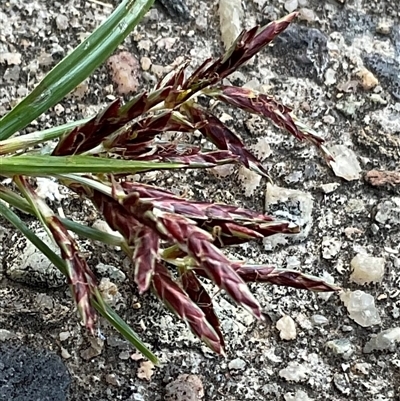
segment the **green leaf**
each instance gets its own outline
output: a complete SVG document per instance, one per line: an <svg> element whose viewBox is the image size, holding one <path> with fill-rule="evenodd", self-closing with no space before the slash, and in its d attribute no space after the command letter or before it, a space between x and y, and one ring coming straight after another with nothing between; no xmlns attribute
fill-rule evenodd
<svg viewBox="0 0 400 401"><path fill-rule="evenodd" d="M162 163L142 161L131 161L78 155L76 156L22 155L13 157L4 157L0 158L0 175L7 176L19 175L40 176L50 176L60 174L91 174L89 173L98 174L106 173L121 174L125 173L133 174L145 171L165 169L173 169L187 167L186 165L177 163Z"/></svg>
<svg viewBox="0 0 400 401"><path fill-rule="evenodd" d="M92 299L92 303L95 308L118 332L136 348L148 359L154 364L157 365L159 363L157 358L146 346L140 339L137 334L108 304L107 305L98 293L98 299Z"/></svg>
<svg viewBox="0 0 400 401"><path fill-rule="evenodd" d="M17 137L10 138L0 142L0 156L10 154L20 150L24 150L28 148L44 142L58 138L64 134L70 131L76 127L84 124L91 120L92 117L84 119L71 122L55 127L40 131L36 131L29 134L22 135Z"/></svg>
<svg viewBox="0 0 400 401"><path fill-rule="evenodd" d="M31 93L12 110L0 120L0 140L4 140L25 127L44 112L57 103L80 83L84 80L99 66L104 62L140 21L152 5L155 0L123 0L109 18L55 67L46 76Z"/></svg>

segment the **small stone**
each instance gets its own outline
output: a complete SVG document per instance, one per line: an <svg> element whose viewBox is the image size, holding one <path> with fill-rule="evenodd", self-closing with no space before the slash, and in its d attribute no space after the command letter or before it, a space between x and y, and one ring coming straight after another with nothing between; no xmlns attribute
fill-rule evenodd
<svg viewBox="0 0 400 401"><path fill-rule="evenodd" d="M396 171L369 170L364 177L364 178L370 185L378 187L383 186L393 186L400 185L400 172Z"/></svg>
<svg viewBox="0 0 400 401"><path fill-rule="evenodd" d="M223 165L217 166L211 169L210 168L210 173L214 175L215 177L220 178L224 178L230 176L235 171L234 166L235 165L229 164L225 164Z"/></svg>
<svg viewBox="0 0 400 401"><path fill-rule="evenodd" d="M301 382L306 380L308 376L308 369L304 366L294 361L292 361L288 363L287 367L279 371L279 376L287 380L288 381Z"/></svg>
<svg viewBox="0 0 400 401"><path fill-rule="evenodd" d="M134 92L138 89L139 83L138 78L140 74L139 71L139 64L136 58L130 53L126 51L124 51L110 57L107 64L111 72L112 80L116 86L116 90L118 94L123 95L129 94Z"/></svg>
<svg viewBox="0 0 400 401"><path fill-rule="evenodd" d="M337 355L342 357L343 359L348 360L354 352L355 351L354 347L349 340L345 338L329 341L326 343L326 347L332 350L333 353Z"/></svg>
<svg viewBox="0 0 400 401"><path fill-rule="evenodd" d="M311 22L315 21L316 17L316 16L315 12L311 9L307 8L301 8L299 11L299 19L306 21L311 23Z"/></svg>
<svg viewBox="0 0 400 401"><path fill-rule="evenodd" d="M246 362L242 359L240 358L236 358L229 362L228 367L231 370L244 370L246 366Z"/></svg>
<svg viewBox="0 0 400 401"><path fill-rule="evenodd" d="M346 204L345 209L346 212L352 214L357 214L362 213L364 212L366 208L365 207L364 201L360 199L349 199Z"/></svg>
<svg viewBox="0 0 400 401"><path fill-rule="evenodd" d="M372 282L376 283L380 283L384 275L385 267L385 258L373 257L366 254L357 254L351 261L352 275L351 273L350 280L356 283L361 285Z"/></svg>
<svg viewBox="0 0 400 401"><path fill-rule="evenodd" d="M148 71L150 68L152 63L149 57L143 57L140 59L141 67L144 71Z"/></svg>
<svg viewBox="0 0 400 401"><path fill-rule="evenodd" d="M177 379L170 383L165 387L166 393L164 399L166 401L200 401L204 396L204 390L202 382L199 376L195 375L181 374Z"/></svg>
<svg viewBox="0 0 400 401"><path fill-rule="evenodd" d="M4 81L9 84L13 84L17 82L18 82L20 76L21 68L17 65L15 65L12 67L7 68L3 76Z"/></svg>
<svg viewBox="0 0 400 401"><path fill-rule="evenodd" d="M317 314L316 314L312 316L311 317L311 321L314 326L323 326L329 323L328 319L325 316Z"/></svg>
<svg viewBox="0 0 400 401"><path fill-rule="evenodd" d="M230 47L242 30L242 24L243 12L241 0L219 0L219 11L221 36L226 50Z"/></svg>
<svg viewBox="0 0 400 401"><path fill-rule="evenodd" d="M65 110L65 109L61 104L57 104L54 108L55 113L59 116L63 114Z"/></svg>
<svg viewBox="0 0 400 401"><path fill-rule="evenodd" d="M330 86L335 84L336 82L336 72L332 68L328 68L325 73L325 85Z"/></svg>
<svg viewBox="0 0 400 401"><path fill-rule="evenodd" d="M298 0L287 0L284 5L285 9L290 13L294 11L298 8Z"/></svg>
<svg viewBox="0 0 400 401"><path fill-rule="evenodd" d="M120 351L119 358L119 359L124 360L128 360L130 357L130 352L128 351L122 351L121 353Z"/></svg>
<svg viewBox="0 0 400 401"><path fill-rule="evenodd" d="M98 288L104 299L104 300L112 305L114 305L120 296L120 294L116 285L107 278L103 277L100 282Z"/></svg>
<svg viewBox="0 0 400 401"><path fill-rule="evenodd" d="M350 390L348 381L346 375L337 373L335 373L333 377L333 381L335 386L341 393L345 395L349 395L350 394Z"/></svg>
<svg viewBox="0 0 400 401"><path fill-rule="evenodd" d="M346 179L348 181L357 180L360 178L361 168L356 155L354 151L343 145L335 145L328 148L328 149L333 156L335 160L330 162L332 168L336 176Z"/></svg>
<svg viewBox="0 0 400 401"><path fill-rule="evenodd" d="M104 343L105 342L99 339L100 338L96 338L91 337L89 340L91 344L92 345L88 348L80 352L81 357L86 360L88 360L92 359L101 354L103 349Z"/></svg>
<svg viewBox="0 0 400 401"><path fill-rule="evenodd" d="M365 68L362 68L357 74L357 75L364 90L370 90L376 87L379 83L378 79L376 78L372 72Z"/></svg>
<svg viewBox="0 0 400 401"><path fill-rule="evenodd" d="M7 276L12 280L30 285L52 288L59 287L65 284L65 276L47 259L45 255L38 251L36 247L29 241L21 240L26 243L15 244L20 247L21 247L15 259L7 262L6 272ZM50 247L50 249L57 253L59 249L49 238L46 232L41 231L35 233L38 237Z"/></svg>
<svg viewBox="0 0 400 401"><path fill-rule="evenodd" d="M68 350L63 347L61 347L61 355L63 359L67 359L71 358L71 355Z"/></svg>
<svg viewBox="0 0 400 401"><path fill-rule="evenodd" d="M321 188L325 194L329 194L335 191L340 185L339 183L326 183L328 184L323 184L322 183Z"/></svg>
<svg viewBox="0 0 400 401"><path fill-rule="evenodd" d="M56 25L59 30L65 30L68 28L69 24L69 20L67 16L63 14L58 14L56 18Z"/></svg>
<svg viewBox="0 0 400 401"><path fill-rule="evenodd" d="M294 320L289 316L285 315L277 321L276 326L280 333L280 338L284 340L294 340L296 337L296 328Z"/></svg>
<svg viewBox="0 0 400 401"><path fill-rule="evenodd" d="M334 284L334 277L329 273L325 271L323 271L321 278L329 284ZM335 293L333 292L322 292L317 295L320 300L326 301Z"/></svg>
<svg viewBox="0 0 400 401"><path fill-rule="evenodd" d="M359 372L365 375L368 375L371 368L371 365L367 363L357 363L355 364L354 365L354 369Z"/></svg>
<svg viewBox="0 0 400 401"><path fill-rule="evenodd" d="M315 399L309 398L307 393L301 390L298 390L294 393L285 393L284 396L285 401L312 401Z"/></svg>
<svg viewBox="0 0 400 401"><path fill-rule="evenodd" d="M113 374L107 374L105 377L105 381L109 384L115 387L119 387L121 384L120 380L117 375Z"/></svg>
<svg viewBox="0 0 400 401"><path fill-rule="evenodd" d="M380 351L384 350L388 350L392 352L396 351L396 345L400 340L400 327L396 327L391 329L385 330L381 332L377 335L372 336L372 337L365 345L363 349L363 353L370 353L376 350Z"/></svg>
<svg viewBox="0 0 400 401"><path fill-rule="evenodd" d="M254 171L249 169L244 166L240 166L239 169L238 173L238 177L241 183L241 185L244 191L245 196L249 197L253 195L255 190L259 187L261 180L261 175Z"/></svg>
<svg viewBox="0 0 400 401"><path fill-rule="evenodd" d="M162 77L166 74L167 70L164 66L155 64L152 64L151 67L151 72L156 75L157 78L161 78Z"/></svg>
<svg viewBox="0 0 400 401"><path fill-rule="evenodd" d="M0 53L0 63L6 63L8 66L13 65L20 65L22 60L22 54L17 52L7 52L3 53Z"/></svg>
<svg viewBox="0 0 400 401"><path fill-rule="evenodd" d="M335 238L331 237L324 237L322 243L322 257L327 260L330 260L336 257L340 251L342 245L341 241Z"/></svg>
<svg viewBox="0 0 400 401"><path fill-rule="evenodd" d="M66 332L60 332L59 334L59 338L61 342L65 341L66 340L70 337L71 333L68 331L64 331Z"/></svg>
<svg viewBox="0 0 400 401"><path fill-rule="evenodd" d="M0 341L4 341L18 337L16 335L16 334L11 331L4 329L0 329Z"/></svg>
<svg viewBox="0 0 400 401"><path fill-rule="evenodd" d="M400 225L400 197L392 197L391 200L385 201L377 205L377 211L375 215L375 220L379 223L384 224L388 224L398 226Z"/></svg>
<svg viewBox="0 0 400 401"><path fill-rule="evenodd" d="M358 290L353 292L349 291L347 292L343 292L340 296L341 299L348 311L350 318L363 327L369 327L381 323L381 320L377 309L376 309L374 300L373 296L362 291Z"/></svg>
<svg viewBox="0 0 400 401"><path fill-rule="evenodd" d="M101 263L99 263L95 268L96 272L100 275L102 276L106 276L112 280L112 281L120 283L124 282L126 280L126 276L124 272L114 266Z"/></svg>
<svg viewBox="0 0 400 401"><path fill-rule="evenodd" d="M312 220L313 198L311 194L306 192L281 187L268 183L266 193L266 204L265 208L267 212L273 215L278 219L286 220L300 227L301 231L299 234L287 236L288 240L295 241L300 241L306 239L312 226ZM280 237L282 238L282 235L274 235L272 239L268 238L264 241L264 245L269 241L274 241Z"/></svg>
<svg viewBox="0 0 400 401"><path fill-rule="evenodd" d="M393 21L391 21L385 18L383 18L379 20L378 23L376 27L376 32L384 35L388 35L391 33L393 26Z"/></svg>
<svg viewBox="0 0 400 401"><path fill-rule="evenodd" d="M154 373L154 368L155 368L154 364L150 361L143 361L141 363L137 373L137 377L140 379L144 379L145 380L150 381Z"/></svg>

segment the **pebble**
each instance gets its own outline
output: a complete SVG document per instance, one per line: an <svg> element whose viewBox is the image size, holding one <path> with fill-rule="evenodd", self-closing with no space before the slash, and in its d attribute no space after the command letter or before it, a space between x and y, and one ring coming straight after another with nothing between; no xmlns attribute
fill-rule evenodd
<svg viewBox="0 0 400 401"><path fill-rule="evenodd" d="M311 22L315 21L316 17L316 16L315 12L311 9L307 8L301 8L299 11L299 19L302 20L309 22Z"/></svg>
<svg viewBox="0 0 400 401"><path fill-rule="evenodd" d="M329 284L334 284L334 278L331 274L326 271L323 271L321 278ZM324 301L326 301L335 293L333 292L322 292L317 294L318 298Z"/></svg>
<svg viewBox="0 0 400 401"><path fill-rule="evenodd" d="M328 68L326 72L325 73L325 85L329 86L335 84L336 82L336 72L332 68Z"/></svg>
<svg viewBox="0 0 400 401"><path fill-rule="evenodd" d="M375 302L373 296L362 291L358 290L351 292L353 291L344 292L339 296L347 309L350 317L352 319L358 324L363 327L369 327L381 323L381 320L378 311L375 306Z"/></svg>
<svg viewBox="0 0 400 401"><path fill-rule="evenodd" d="M367 363L363 362L365 363L358 363L354 364L354 369L359 372L365 375L369 374L369 370L371 369L371 365Z"/></svg>
<svg viewBox="0 0 400 401"><path fill-rule="evenodd" d="M381 282L384 275L385 267L385 258L374 257L366 254L357 254L351 261L352 275L351 273L350 279L351 281L361 285L372 282L377 283Z"/></svg>
<svg viewBox="0 0 400 401"><path fill-rule="evenodd" d="M110 57L107 64L111 72L112 79L116 87L116 92L121 95L129 94L134 92L138 89L139 85L138 77L140 76L139 70L139 62L130 52L124 51Z"/></svg>
<svg viewBox="0 0 400 401"><path fill-rule="evenodd" d="M388 224L398 226L400 225L400 197L392 197L391 200L385 201L377 205L377 211L375 215L375 220L379 223L384 224Z"/></svg>
<svg viewBox="0 0 400 401"><path fill-rule="evenodd" d="M346 375L338 373L335 373L333 377L333 381L335 386L341 393L345 395L349 395L351 390L350 391L348 380Z"/></svg>
<svg viewBox="0 0 400 401"><path fill-rule="evenodd" d="M341 241L336 238L330 237L324 237L322 243L322 257L327 260L330 260L336 257L339 253L341 249L342 243Z"/></svg>
<svg viewBox="0 0 400 401"><path fill-rule="evenodd" d="M358 71L357 74L358 79L359 78L361 85L364 90L370 90L376 87L379 83L378 79L377 79L373 73L366 68L365 67Z"/></svg>
<svg viewBox="0 0 400 401"><path fill-rule="evenodd" d="M317 314L311 316L311 321L314 326L325 326L329 321L325 316Z"/></svg>
<svg viewBox="0 0 400 401"><path fill-rule="evenodd" d="M56 25L59 30L65 30L68 28L69 24L69 19L66 15L62 14L58 14L56 18Z"/></svg>
<svg viewBox="0 0 400 401"><path fill-rule="evenodd" d="M14 260L7 263L6 273L9 278L14 281L30 285L37 285L49 288L55 288L64 285L66 281L64 276L42 253L37 251L37 248L29 241L27 241L18 253L18 256ZM36 232L37 236L50 247L50 249L57 253L59 250L57 246L51 241L45 232Z"/></svg>
<svg viewBox="0 0 400 401"><path fill-rule="evenodd" d="M68 350L63 347L61 347L61 355L63 359L67 359L71 358L71 355Z"/></svg>
<svg viewBox="0 0 400 401"><path fill-rule="evenodd" d="M121 384L120 380L117 375L113 374L107 374L105 377L105 381L109 384L115 387L119 387Z"/></svg>
<svg viewBox="0 0 400 401"><path fill-rule="evenodd" d="M281 187L268 183L267 185L265 210L269 213L274 215L276 218L289 221L299 226L302 232L294 236L289 236L287 239L297 241L306 239L312 226L312 220L313 198L310 193ZM268 237L264 244L270 240ZM277 235L273 237L279 237Z"/></svg>
<svg viewBox="0 0 400 401"><path fill-rule="evenodd" d="M333 155L334 159L335 160L330 162L332 168L336 176L346 179L348 181L357 180L360 178L361 168L356 155L354 151L347 147L343 145L335 145L328 148L329 152Z"/></svg>
<svg viewBox="0 0 400 401"><path fill-rule="evenodd" d="M150 58L146 57L143 57L140 59L141 67L144 71L148 71L150 68L152 63Z"/></svg>
<svg viewBox="0 0 400 401"><path fill-rule="evenodd" d="M285 393L284 396L285 401L312 401L315 399L309 398L307 393L301 390L298 390L294 393Z"/></svg>
<svg viewBox="0 0 400 401"><path fill-rule="evenodd" d="M166 401L198 401L204 398L204 390L202 382L199 376L195 375L181 374L177 379L170 383L165 386L166 393L164 399Z"/></svg>
<svg viewBox="0 0 400 401"><path fill-rule="evenodd" d="M396 351L396 343L400 342L400 327L395 327L397 328L388 329L381 332L377 335L374 335L365 345L363 349L363 353L370 353L376 350L380 351L384 350L388 350L392 352Z"/></svg>
<svg viewBox="0 0 400 401"><path fill-rule="evenodd" d="M343 359L348 360L354 352L355 350L354 346L351 343L348 339L344 338L334 340L326 342L326 347L330 349L331 349L334 354L342 357Z"/></svg>
<svg viewBox="0 0 400 401"><path fill-rule="evenodd" d="M376 32L384 35L388 35L391 33L393 26L393 22L385 18L383 18L379 20L377 25L376 28Z"/></svg>
<svg viewBox="0 0 400 401"><path fill-rule="evenodd" d="M284 5L285 8L288 13L290 13L294 11L298 8L298 0L287 0Z"/></svg>
<svg viewBox="0 0 400 401"><path fill-rule="evenodd" d="M65 341L66 340L70 337L71 333L68 331L64 331L66 332L60 332L59 334L59 338L61 342Z"/></svg>
<svg viewBox="0 0 400 401"><path fill-rule="evenodd" d="M308 369L303 365L297 362L293 361L292 361L288 363L287 367L279 371L279 376L287 380L288 381L301 382L306 380L308 376Z"/></svg>
<svg viewBox="0 0 400 401"><path fill-rule="evenodd" d="M226 51L231 46L234 41L242 31L242 24L243 12L241 0L219 0L219 10L221 37L224 44Z"/></svg>
<svg viewBox="0 0 400 401"><path fill-rule="evenodd" d="M94 358L102 353L104 342L98 338L92 338L92 336L89 340L91 344L92 345L88 348L80 352L81 357L87 361Z"/></svg>
<svg viewBox="0 0 400 401"><path fill-rule="evenodd" d="M289 316L285 315L277 321L276 326L280 333L280 338L283 340L294 340L296 337L296 328L294 320Z"/></svg>
<svg viewBox="0 0 400 401"><path fill-rule="evenodd" d="M96 272L100 275L102 276L106 276L115 282L121 283L125 281L126 277L125 273L121 270L111 265L100 263L95 267Z"/></svg>
<svg viewBox="0 0 400 401"><path fill-rule="evenodd" d="M326 194L329 194L334 192L340 185L339 183L328 183L326 184L322 184L321 187L322 191Z"/></svg>
<svg viewBox="0 0 400 401"><path fill-rule="evenodd" d="M229 362L228 367L231 370L244 370L246 366L246 362L242 359L240 358L236 358Z"/></svg>
<svg viewBox="0 0 400 401"><path fill-rule="evenodd" d="M107 278L103 277L100 282L98 288L103 297L105 301L112 305L114 305L120 296L120 294L116 285Z"/></svg>
<svg viewBox="0 0 400 401"><path fill-rule="evenodd" d="M0 329L0 341L4 341L15 338L17 336L13 332L5 329Z"/></svg>
<svg viewBox="0 0 400 401"><path fill-rule="evenodd" d="M0 53L0 63L6 63L8 66L13 65L20 65L22 61L22 54L17 52L3 52L5 53Z"/></svg>

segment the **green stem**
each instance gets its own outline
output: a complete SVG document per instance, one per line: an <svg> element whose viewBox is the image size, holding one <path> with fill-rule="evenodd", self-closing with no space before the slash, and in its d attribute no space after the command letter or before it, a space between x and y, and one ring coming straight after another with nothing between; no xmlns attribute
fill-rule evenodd
<svg viewBox="0 0 400 401"><path fill-rule="evenodd" d="M51 128L41 131L36 131L31 133L16 137L10 138L0 142L0 156L9 154L29 148L41 143L55 139L59 138L59 137L77 127L86 123L92 119L92 117L87 118L71 122L55 127Z"/></svg>

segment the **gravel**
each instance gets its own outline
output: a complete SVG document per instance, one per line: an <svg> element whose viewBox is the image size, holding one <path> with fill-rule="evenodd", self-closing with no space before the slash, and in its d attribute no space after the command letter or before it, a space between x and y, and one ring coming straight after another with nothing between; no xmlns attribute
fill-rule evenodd
<svg viewBox="0 0 400 401"><path fill-rule="evenodd" d="M297 116L327 139L327 147L339 150L336 171L332 171L315 149L289 137L262 119L215 104L214 111L251 146L269 148L264 163L278 191L276 201L267 203L267 212L302 222L303 234L262 244L256 242L229 250L234 258L300 269L306 273L326 277L345 289L346 306L336 294L316 295L287 288L251 285L269 320L257 323L225 296L211 288L228 346L226 359L213 355L193 335L150 294L141 296L122 278L128 267L121 252L84 241L80 242L89 264L103 280L104 288L113 299L118 311L159 356L162 366L150 369L135 351L102 320L99 326L99 338L92 339L80 324L66 285L53 285L54 274L37 276L40 281L16 283L9 272L21 268L28 246L4 221L0 221L0 313L2 372L10 372L13 361L4 357L26 345L33 352L27 360L35 360L35 379L43 379L59 372L61 391L51 399L88 400L174 400L190 387L194 399L226 401L299 400L397 400L399 392L398 323L400 304L400 229L398 188L392 184L376 188L363 179L371 171L400 172L400 111L399 102L400 24L397 3L391 0L356 1L278 1L247 0L241 22L246 27L285 15L287 7L307 8L307 18L300 20L230 80L238 86L250 82L292 108ZM66 54L112 11L107 2L12 0L0 3L0 116L18 102ZM151 87L158 77L189 56L195 66L211 55L220 55L224 47L221 38L217 2L186 0L187 9L175 0L173 17L160 8L154 9L118 50L130 53L139 63L135 65L139 87ZM257 181L247 193L235 168L222 178L211 172L161 173L145 175L145 181L188 193L193 198L236 203L262 211L265 206L266 180ZM36 120L26 133L94 114L117 95L118 82L113 81L112 73L105 64L55 108ZM351 260L359 254L385 259L385 274L375 283L351 283ZM91 225L100 217L75 198L54 199L53 206L61 206L67 216ZM289 341L281 338L276 322L284 315L292 318L297 334ZM51 371L44 370L54 365L44 359L43 348L60 356ZM52 397L50 384L40 388ZM295 191L295 198L287 198L288 191ZM43 261L43 271L50 271Z"/></svg>

